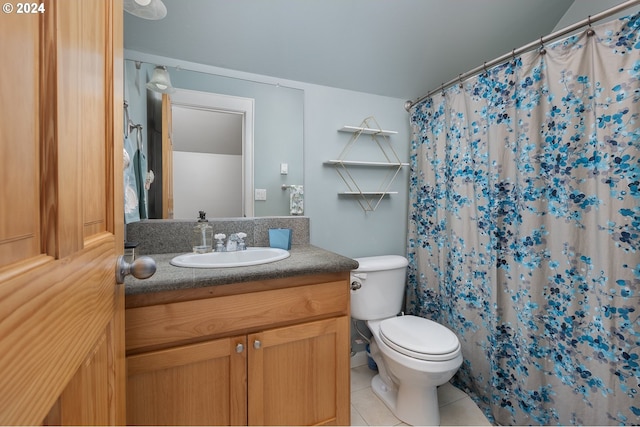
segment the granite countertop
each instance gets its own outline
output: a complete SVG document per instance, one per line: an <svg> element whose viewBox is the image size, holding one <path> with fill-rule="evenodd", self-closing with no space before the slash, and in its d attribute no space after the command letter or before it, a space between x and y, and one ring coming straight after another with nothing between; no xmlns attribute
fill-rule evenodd
<svg viewBox="0 0 640 427"><path fill-rule="evenodd" d="M310 245L295 245L291 248L289 257L280 261L253 266L205 269L176 267L170 264L170 260L180 253L172 253L148 255L156 261L157 271L153 276L145 280L141 280L128 276L125 280L125 295L135 295L158 292L198 288L235 283L282 278L301 275L311 274L332 273L352 270L358 268L358 262L350 258Z"/></svg>

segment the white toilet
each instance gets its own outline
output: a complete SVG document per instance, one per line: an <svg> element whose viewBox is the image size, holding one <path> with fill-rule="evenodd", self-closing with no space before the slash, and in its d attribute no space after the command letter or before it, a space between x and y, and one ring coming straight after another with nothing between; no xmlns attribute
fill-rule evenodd
<svg viewBox="0 0 640 427"><path fill-rule="evenodd" d="M405 287L407 259L396 255L356 258L360 266L351 272L351 318L364 320L372 333L370 347L371 355L378 366L379 374L372 379L372 388L375 394L381 398L398 419L410 425L439 425L440 419L436 387L449 381L459 368L463 360L459 340L453 332L444 326L430 320L412 315L398 316L402 308Z"/></svg>

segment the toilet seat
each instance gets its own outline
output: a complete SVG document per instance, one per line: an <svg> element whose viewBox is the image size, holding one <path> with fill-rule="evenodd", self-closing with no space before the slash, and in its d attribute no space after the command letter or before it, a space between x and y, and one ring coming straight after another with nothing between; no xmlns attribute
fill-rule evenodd
<svg viewBox="0 0 640 427"><path fill-rule="evenodd" d="M420 360L431 361L443 361L455 358L460 350L460 344L456 335L450 330L444 326L427 319L410 315L389 318L381 322L379 326L379 336L385 344L400 353Z"/></svg>

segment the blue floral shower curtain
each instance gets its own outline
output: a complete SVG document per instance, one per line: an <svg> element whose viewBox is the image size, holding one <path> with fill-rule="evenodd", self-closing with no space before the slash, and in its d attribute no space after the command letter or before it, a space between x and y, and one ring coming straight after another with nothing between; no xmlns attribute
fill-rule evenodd
<svg viewBox="0 0 640 427"><path fill-rule="evenodd" d="M593 27L594 35L580 34L522 55L419 103L410 110L413 133L411 161L408 255L410 259L407 302L409 312L442 322L459 336L465 361L454 380L471 394L492 421L501 424L572 424L589 425L638 424L640 420L640 319L640 36L640 15Z"/></svg>

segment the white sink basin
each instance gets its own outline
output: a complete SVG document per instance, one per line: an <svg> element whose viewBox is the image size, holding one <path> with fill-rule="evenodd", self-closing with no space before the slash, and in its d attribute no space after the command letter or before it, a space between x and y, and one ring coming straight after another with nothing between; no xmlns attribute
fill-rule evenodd
<svg viewBox="0 0 640 427"><path fill-rule="evenodd" d="M290 255L288 251L283 249L267 247L250 247L243 251L225 252L212 252L200 254L194 253L185 254L174 257L170 262L172 265L180 267L203 268L219 268L245 266L249 266L263 264L281 260L286 258Z"/></svg>

